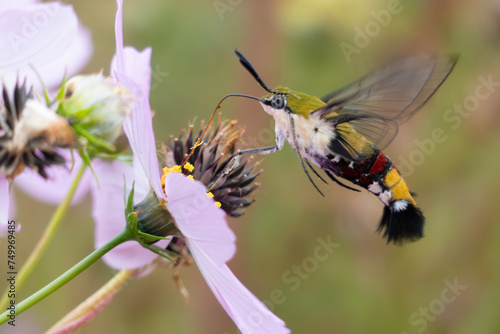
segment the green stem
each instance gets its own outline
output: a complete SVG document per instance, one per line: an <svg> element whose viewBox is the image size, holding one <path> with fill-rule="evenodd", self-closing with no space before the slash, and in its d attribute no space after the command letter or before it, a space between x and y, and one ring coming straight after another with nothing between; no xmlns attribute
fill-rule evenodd
<svg viewBox="0 0 500 334"><path fill-rule="evenodd" d="M66 196L63 201L54 213L51 219L38 243L26 262L20 270L17 277L16 284L16 290L18 292L37 264L49 245L68 210L75 192L81 180L86 169L86 164L82 164ZM0 300L0 310L5 309L9 302L8 293L8 287Z"/></svg>
<svg viewBox="0 0 500 334"><path fill-rule="evenodd" d="M112 249L124 242L134 238L134 231L126 229L120 233L120 234L98 249L93 252L77 264L53 281L17 305L14 306L12 315L11 315L11 310L8 310L0 315L0 325L10 320L12 316L16 316L37 303L54 292L67 283L95 262Z"/></svg>

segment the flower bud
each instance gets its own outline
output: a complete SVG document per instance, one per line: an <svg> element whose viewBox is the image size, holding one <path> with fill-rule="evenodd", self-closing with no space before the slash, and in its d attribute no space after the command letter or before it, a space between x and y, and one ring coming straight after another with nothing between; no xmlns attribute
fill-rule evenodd
<svg viewBox="0 0 500 334"><path fill-rule="evenodd" d="M122 126L125 116L131 111L134 101L134 97L130 92L111 77L105 77L100 73L92 75L82 75L76 76L67 81L64 88L64 94L60 98L57 112L61 115L70 119L77 133L93 144L103 141L110 145L117 139L122 130Z"/></svg>

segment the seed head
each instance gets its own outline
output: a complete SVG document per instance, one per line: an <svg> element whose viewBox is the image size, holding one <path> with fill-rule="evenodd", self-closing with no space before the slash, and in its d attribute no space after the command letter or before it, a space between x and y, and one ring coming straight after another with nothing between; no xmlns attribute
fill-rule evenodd
<svg viewBox="0 0 500 334"><path fill-rule="evenodd" d="M194 179L202 182L209 188L217 178L237 151L236 147L243 133L243 129L236 126L236 121L224 122L219 121L216 127L206 132L202 139L201 145L195 148L193 153L188 160L184 163L193 146L200 137L203 131L203 125L198 133L194 134L192 124L185 136L182 132L178 137L170 139L163 151L165 158L164 165L169 168L184 164L183 168L179 171L187 175L192 175ZM222 177L214 188L209 189L209 196L213 195L214 200L220 204L222 209L230 216L236 217L244 214L244 208L248 206L255 201L250 195L259 185L253 182L260 173L254 171L255 165L248 159L244 159L239 167L229 174Z"/></svg>
<svg viewBox="0 0 500 334"><path fill-rule="evenodd" d="M57 152L57 148L65 148L72 147L74 143L74 132L66 119L62 118L40 101L33 98L31 90L27 91L25 82L20 86L16 83L11 99L5 85L2 92L2 103L0 107L0 170L11 180L27 167L36 170L42 177L47 178L45 168L54 164L64 165L65 160Z"/></svg>

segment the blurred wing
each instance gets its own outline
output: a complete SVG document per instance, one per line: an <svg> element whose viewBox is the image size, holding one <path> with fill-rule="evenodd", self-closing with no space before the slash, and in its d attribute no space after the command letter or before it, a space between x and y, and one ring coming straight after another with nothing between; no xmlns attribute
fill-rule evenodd
<svg viewBox="0 0 500 334"><path fill-rule="evenodd" d="M327 105L324 111L335 110L341 110L348 113L367 113L377 115L384 118L397 119L399 123L408 120L435 92L447 77L453 68L458 58L457 56L422 56L410 58L404 58L388 64L346 87L321 98Z"/></svg>
<svg viewBox="0 0 500 334"><path fill-rule="evenodd" d="M337 115L327 119L335 126L336 137L331 141L329 146L332 153L341 155L349 160L354 161L362 160L361 153L355 148L360 145L355 145L352 141L357 139L352 135L353 129L367 139L382 149L390 143L396 135L398 131L398 125L395 120L387 119L369 114L361 115L335 114Z"/></svg>
<svg viewBox="0 0 500 334"><path fill-rule="evenodd" d="M336 126L348 122L350 126L340 130L339 143L333 144L346 152L336 152L351 160L356 160L358 154L349 148L349 144L345 137L349 135L347 129L351 128L368 139L381 148L387 146L396 135L398 128L398 123L403 123L413 116L431 97L449 75L459 57L455 56L423 56L401 59L386 65L346 87L327 95L322 99L327 105L313 112L330 121Z"/></svg>

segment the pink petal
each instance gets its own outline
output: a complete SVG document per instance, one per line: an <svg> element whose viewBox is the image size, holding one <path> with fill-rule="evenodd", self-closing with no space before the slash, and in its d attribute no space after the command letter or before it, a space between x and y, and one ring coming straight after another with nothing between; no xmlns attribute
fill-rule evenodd
<svg viewBox="0 0 500 334"><path fill-rule="evenodd" d="M115 21L115 32L116 48L116 52L115 56L117 60L116 63L116 69L114 70L121 72L125 72L125 67L123 39L123 0L117 0L117 11ZM111 72L113 73L113 64Z"/></svg>
<svg viewBox="0 0 500 334"><path fill-rule="evenodd" d="M123 48L122 13L122 0L117 0L118 10L117 10L115 26L116 40L116 54L112 62L111 71L112 75L123 85L133 93L136 99L132 112L125 118L124 125L124 130L128 138L134 154L138 159L156 194L160 198L167 199L161 188L160 173L152 122L151 110L149 104L149 96L151 72L150 62L152 49L148 48L140 52L131 47Z"/></svg>
<svg viewBox="0 0 500 334"><path fill-rule="evenodd" d="M152 49L149 47L141 51L129 46L120 49L122 50L121 56L123 60L123 64L118 56L118 52L113 58L111 64L111 74L114 75L118 74L124 76L129 80L131 80L134 89L138 89L141 91L133 93L139 93L146 98L149 97L151 74L151 69L150 65ZM121 71L120 68L124 68Z"/></svg>
<svg viewBox="0 0 500 334"><path fill-rule="evenodd" d="M239 281L225 264L218 264L213 261L211 256L206 253L203 246L196 242L188 240L187 244L201 272L210 288L228 314L238 327L242 333L276 334L283 333L290 333L289 329L285 327L285 323L275 315L254 295Z"/></svg>
<svg viewBox="0 0 500 334"><path fill-rule="evenodd" d="M60 151L67 162L65 167L61 166L52 166L46 169L48 175L48 179L44 179L36 172L28 168L16 178L14 184L23 191L39 201L52 204L60 204L67 194L82 163L81 159L76 152L74 155L75 163L71 171L71 155L68 150ZM91 172L87 169L75 193L71 205L79 203L89 191L91 182L93 176Z"/></svg>
<svg viewBox="0 0 500 334"><path fill-rule="evenodd" d="M106 162L94 160L94 167L99 179L99 186L95 185L92 189L93 201L93 215L96 225L96 230L95 247L98 248L120 233L126 227L124 196L124 182L126 182L127 188L127 196L135 177L133 167L119 161ZM135 269L143 266L149 263L155 259L157 255L143 247L135 241L130 241L119 246L107 253L103 258L106 263L113 268L118 269ZM136 181L134 202L137 203L142 200L149 189L149 185ZM161 241L157 243L160 247L167 247L168 241Z"/></svg>
<svg viewBox="0 0 500 334"><path fill-rule="evenodd" d="M35 67L37 71L40 75L44 83L49 90L59 86L62 82L64 75L69 78L81 72L92 57L93 53L93 49L92 38L90 30L80 25L78 27L77 33L72 42L65 52L57 56L55 56L53 61L42 66ZM41 92L41 85L37 77L34 82L34 90ZM30 68L29 74L34 75L33 71Z"/></svg>
<svg viewBox="0 0 500 334"><path fill-rule="evenodd" d="M223 264L232 258L236 250L235 242L236 238L234 234L227 224L224 211L216 206L214 200L206 195L207 191L206 187L200 182L189 179L181 173L171 173L166 176L165 183L165 191L168 195L168 201L166 205L173 217L178 228L191 244L195 244L202 249L210 256L213 261L219 265Z"/></svg>
<svg viewBox="0 0 500 334"><path fill-rule="evenodd" d="M78 25L78 19L71 6L55 2L50 3L30 4L22 4L18 3L16 7L12 6L4 6L0 12L0 58L0 70L7 85L12 87L18 76L28 76L28 84L33 84L39 92L41 86L34 72L29 66L32 65L39 72L48 88L53 87L60 84L66 71L70 75L80 70L88 60L92 52L92 48L89 32Z"/></svg>
<svg viewBox="0 0 500 334"><path fill-rule="evenodd" d="M165 200L167 199L161 187L160 172L154 135L152 123L151 113L148 100L136 95L136 101L130 114L125 117L124 124L124 131L128 138L134 154L138 159L142 168L157 196ZM120 77L120 82L125 83L124 77ZM132 87L129 83L128 88Z"/></svg>
<svg viewBox="0 0 500 334"><path fill-rule="evenodd" d="M2 173L0 173L0 237L4 236L8 230L8 220L14 219L15 209L15 199L14 192L9 190L9 183ZM15 225L15 231L17 232L21 230L21 225L16 220Z"/></svg>
<svg viewBox="0 0 500 334"><path fill-rule="evenodd" d="M6 1L0 2L0 11L3 11L9 9L15 8L19 8L27 5L40 3L40 0L18 0L16 1Z"/></svg>
<svg viewBox="0 0 500 334"><path fill-rule="evenodd" d="M9 217L10 198L8 181L2 173L0 173L0 236L6 235Z"/></svg>

